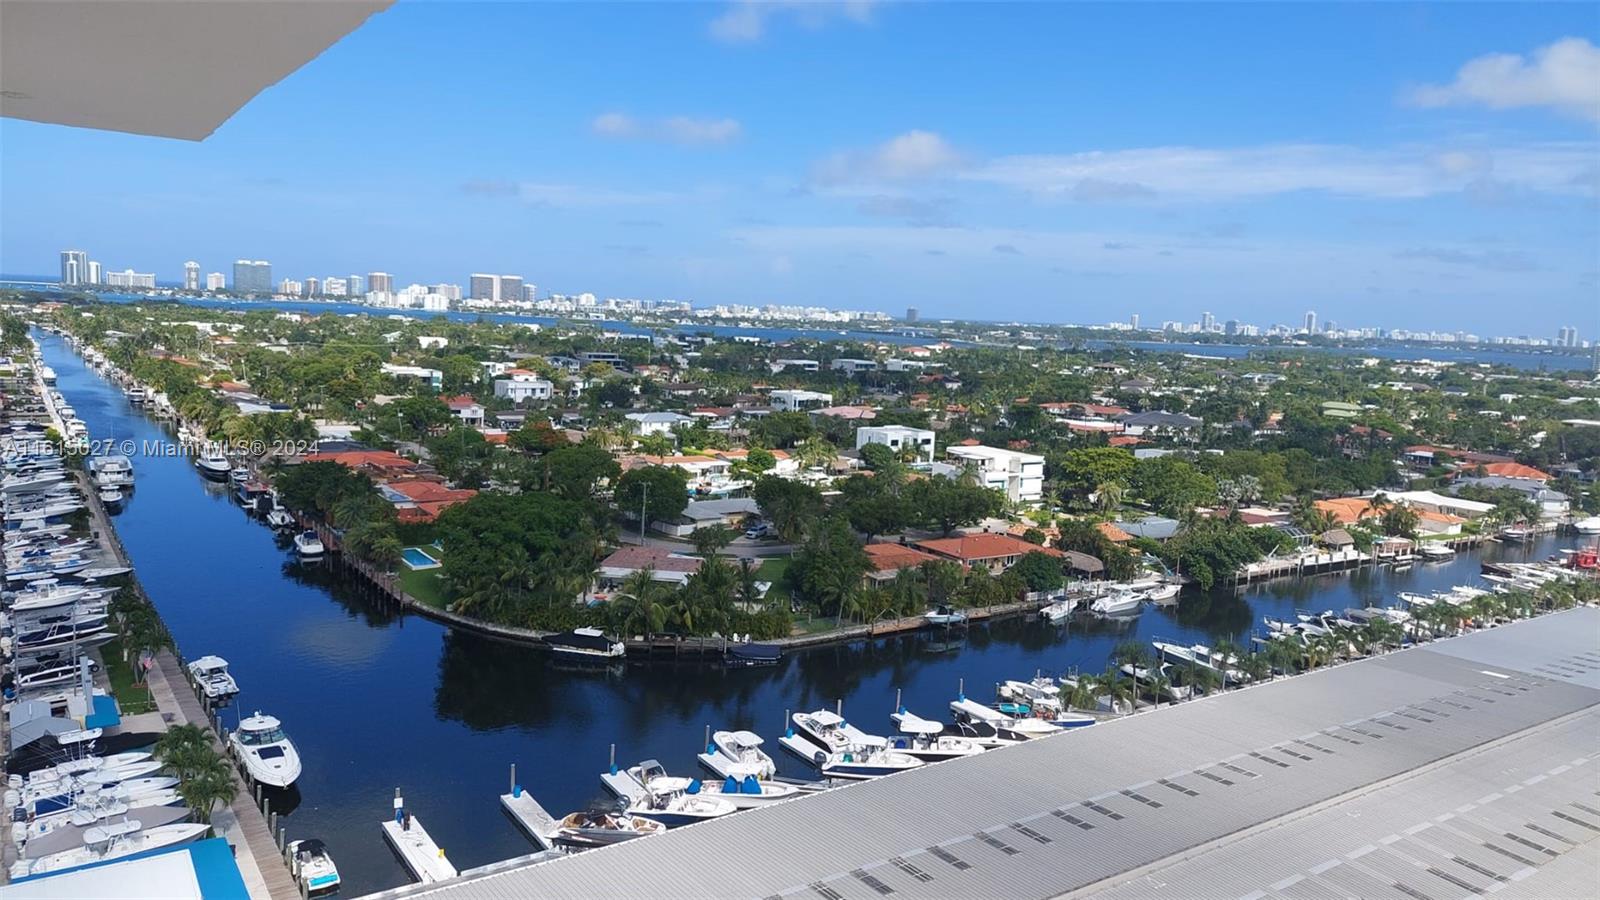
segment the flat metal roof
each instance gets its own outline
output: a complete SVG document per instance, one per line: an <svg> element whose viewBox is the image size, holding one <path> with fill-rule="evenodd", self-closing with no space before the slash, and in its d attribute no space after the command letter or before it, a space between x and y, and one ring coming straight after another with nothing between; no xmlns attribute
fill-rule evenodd
<svg viewBox="0 0 1600 900"><path fill-rule="evenodd" d="M791 897L860 900L884 898L1044 898L1076 894L1305 900L1351 896L1438 900L1491 891L1544 897L1593 895L1591 860L1600 829L1600 610L1583 608L1324 670L832 791L588 853L375 895L430 898Z"/></svg>

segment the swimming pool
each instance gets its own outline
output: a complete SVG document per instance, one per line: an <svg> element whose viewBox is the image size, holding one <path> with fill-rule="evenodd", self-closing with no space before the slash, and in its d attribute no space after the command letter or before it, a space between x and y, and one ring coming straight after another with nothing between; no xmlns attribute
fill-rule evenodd
<svg viewBox="0 0 1600 900"><path fill-rule="evenodd" d="M441 562L419 547L408 547L403 549L402 556L405 563L411 570L420 570L441 567Z"/></svg>

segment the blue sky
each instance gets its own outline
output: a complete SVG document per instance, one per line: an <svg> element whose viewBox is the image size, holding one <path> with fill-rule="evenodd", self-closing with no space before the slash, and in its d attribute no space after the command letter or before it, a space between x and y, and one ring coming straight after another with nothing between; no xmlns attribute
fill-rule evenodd
<svg viewBox="0 0 1600 900"><path fill-rule="evenodd" d="M204 143L192 143L4 120L0 127L0 271L52 273L61 247L84 247L106 265L179 278L185 258L221 272L237 256L270 258L276 278L386 270L401 282L465 281L471 271L519 273L545 290L717 302L802 303L1002 320L1101 322L1139 312L1144 323L1197 319L1202 311L1255 323L1297 322L1307 308L1343 323L1545 335L1573 323L1587 339L1600 333L1600 18L1591 4L838 4L399 3L251 102Z"/></svg>

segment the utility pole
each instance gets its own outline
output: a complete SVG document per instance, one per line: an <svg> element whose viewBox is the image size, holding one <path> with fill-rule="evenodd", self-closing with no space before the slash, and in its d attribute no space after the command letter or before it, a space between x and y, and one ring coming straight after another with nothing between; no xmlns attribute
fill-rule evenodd
<svg viewBox="0 0 1600 900"><path fill-rule="evenodd" d="M647 510L648 506L648 493L649 485L647 481L643 485L643 497L641 505L640 545L645 547L646 541L646 530L648 522Z"/></svg>

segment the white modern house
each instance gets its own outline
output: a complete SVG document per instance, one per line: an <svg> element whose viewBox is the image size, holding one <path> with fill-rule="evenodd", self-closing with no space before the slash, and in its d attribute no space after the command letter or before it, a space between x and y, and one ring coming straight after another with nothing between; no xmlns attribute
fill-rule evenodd
<svg viewBox="0 0 1600 900"><path fill-rule="evenodd" d="M652 435L671 435L676 426L692 424L693 419L678 412L659 412L628 413L625 417L636 434L641 437Z"/></svg>
<svg viewBox="0 0 1600 900"><path fill-rule="evenodd" d="M830 393L805 390L780 389L772 391L770 395L772 406L775 411L791 412L831 406L834 398Z"/></svg>
<svg viewBox="0 0 1600 900"><path fill-rule="evenodd" d="M1043 500L1044 457L1034 454L980 445L957 445L946 448L947 465L935 468L936 473L958 478L966 467L972 466L984 486L1001 492L1012 502L1031 503Z"/></svg>
<svg viewBox="0 0 1600 900"><path fill-rule="evenodd" d="M898 425L866 426L857 429L855 446L858 451L869 444L878 444L890 447L898 454L904 455L909 450L915 450L918 463L930 465L934 462L935 442L935 434L932 430L920 429Z"/></svg>
<svg viewBox="0 0 1600 900"><path fill-rule="evenodd" d="M515 372L494 381L494 395L498 398L508 399L514 403L522 403L528 401L549 401L553 395L554 387L553 383L532 373Z"/></svg>
<svg viewBox="0 0 1600 900"><path fill-rule="evenodd" d="M777 373L789 370L804 372L819 372L819 364L816 360L796 358L775 359L768 365L772 372Z"/></svg>
<svg viewBox="0 0 1600 900"><path fill-rule="evenodd" d="M382 363L379 368L383 373L396 378L406 378L415 379L429 384L433 389L437 390L442 386L443 374L441 370L416 366Z"/></svg>
<svg viewBox="0 0 1600 900"><path fill-rule="evenodd" d="M864 372L876 371L878 367L877 361L870 359L846 358L833 359L830 365L831 370L841 372L851 376Z"/></svg>

